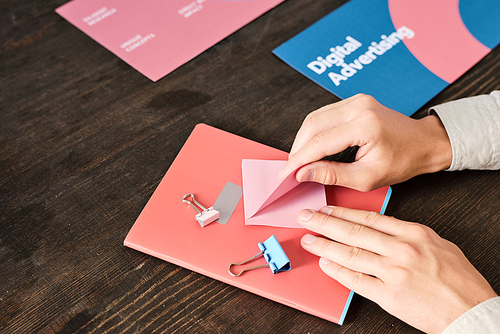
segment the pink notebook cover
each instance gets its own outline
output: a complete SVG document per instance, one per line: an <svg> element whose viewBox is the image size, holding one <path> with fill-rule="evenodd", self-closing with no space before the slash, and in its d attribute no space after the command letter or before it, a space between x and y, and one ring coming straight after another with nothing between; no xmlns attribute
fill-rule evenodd
<svg viewBox="0 0 500 334"><path fill-rule="evenodd" d="M197 201L206 206L212 205L227 182L242 185L242 159L287 160L287 153L200 123L195 128L138 218L124 241L124 245L215 279L336 323L342 324L353 293L326 275L319 269L317 257L306 252L300 247L300 239L305 233L305 229L244 225L243 198L238 204L229 221L224 225L214 222L203 228L194 219L195 211L181 200L186 193L194 193ZM228 264L248 259L259 252L258 243L263 242L274 233L291 262L291 270L273 275L268 268L249 271L237 278L228 274ZM328 203L350 207L383 212L390 195L389 186L366 194L344 188L328 186L326 190ZM266 262L262 258L249 264L256 265Z"/></svg>
<svg viewBox="0 0 500 334"><path fill-rule="evenodd" d="M156 81L193 58L280 3L285 0L150 0L146 2L130 0L74 0L56 9L57 13L140 72L153 81Z"/></svg>

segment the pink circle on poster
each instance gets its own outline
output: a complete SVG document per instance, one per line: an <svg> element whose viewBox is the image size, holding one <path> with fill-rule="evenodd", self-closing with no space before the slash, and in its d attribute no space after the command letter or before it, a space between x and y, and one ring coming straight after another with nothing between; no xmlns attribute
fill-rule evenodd
<svg viewBox="0 0 500 334"><path fill-rule="evenodd" d="M392 22L397 30L404 25L415 33L414 37L410 39L406 38L402 41L418 61L437 76L449 83L453 82L487 54L490 50L476 39L469 31L463 23L459 10L459 0L388 0L389 10Z"/></svg>

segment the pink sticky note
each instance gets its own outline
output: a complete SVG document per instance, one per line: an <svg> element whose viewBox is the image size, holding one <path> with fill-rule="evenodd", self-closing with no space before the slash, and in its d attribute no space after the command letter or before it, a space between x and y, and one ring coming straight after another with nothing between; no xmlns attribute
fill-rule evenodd
<svg viewBox="0 0 500 334"><path fill-rule="evenodd" d="M297 222L297 214L304 209L310 209L317 210L326 205L325 187L321 184L310 182L301 183L296 181L295 177L295 173L291 173L287 178L280 182L277 177L280 171L284 168L286 161L257 160L245 159L242 162L242 172L245 224L248 225L263 225L279 227L296 228L302 228Z"/></svg>

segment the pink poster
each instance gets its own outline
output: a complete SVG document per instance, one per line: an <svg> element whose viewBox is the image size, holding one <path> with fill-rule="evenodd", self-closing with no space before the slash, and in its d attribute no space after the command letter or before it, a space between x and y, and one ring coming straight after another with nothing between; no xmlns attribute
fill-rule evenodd
<svg viewBox="0 0 500 334"><path fill-rule="evenodd" d="M229 35L285 0L150 0L145 3L131 0L74 0L56 9L57 13L154 82L158 80L198 55Z"/></svg>

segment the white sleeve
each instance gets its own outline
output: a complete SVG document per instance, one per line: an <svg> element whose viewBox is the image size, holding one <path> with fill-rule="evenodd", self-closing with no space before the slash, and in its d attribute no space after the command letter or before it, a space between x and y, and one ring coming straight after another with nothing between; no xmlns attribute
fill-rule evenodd
<svg viewBox="0 0 500 334"><path fill-rule="evenodd" d="M446 130L452 146L452 163L448 170L452 171L456 170L471 169L486 169L493 170L500 169L500 91L495 91L488 95L484 95L467 98L449 102L431 108L431 111L435 111L441 120Z"/></svg>
<svg viewBox="0 0 500 334"><path fill-rule="evenodd" d="M500 333L500 297L494 297L472 308L453 321L441 334L462 334L467 333L496 334Z"/></svg>

